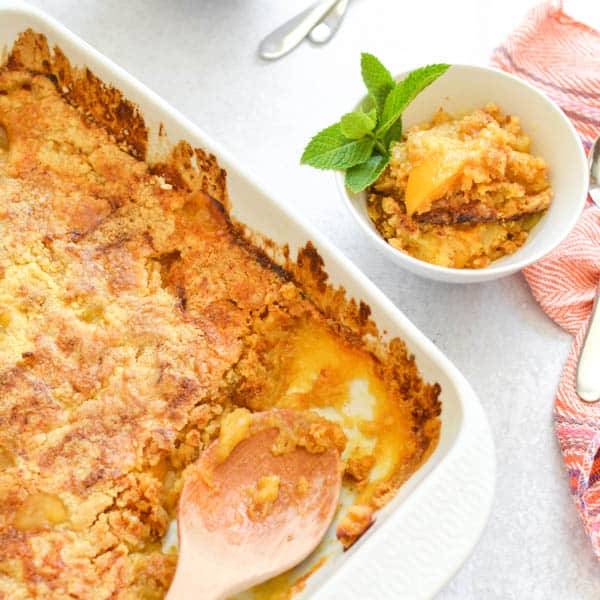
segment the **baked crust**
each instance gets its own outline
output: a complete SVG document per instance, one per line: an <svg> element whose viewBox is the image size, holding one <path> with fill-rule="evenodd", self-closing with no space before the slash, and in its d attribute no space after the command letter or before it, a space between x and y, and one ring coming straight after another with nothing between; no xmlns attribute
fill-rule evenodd
<svg viewBox="0 0 600 600"><path fill-rule="evenodd" d="M240 236L240 228L230 222L224 172L213 157L182 142L175 147L170 159L150 165L145 161L147 134L142 118L124 99L89 74L87 91L59 51L51 56L43 37L26 32L0 72L0 123L8 141L0 152L0 552L0 598L90 598L112 598L163 598L175 570L176 552L163 551L161 544L174 513L184 470L218 434L222 417L235 408L342 406L348 396L348 385L357 371L373 384L378 403L373 418L360 422L384 458L386 447L394 454L389 472L365 486L369 460L362 461L360 502L378 509L387 493L401 485L436 445L439 433L439 386L424 384L400 340L376 349L362 339L363 332L375 332L366 305L345 301L343 291L328 287L320 258L312 246L303 249L298 262L276 267L262 250ZM111 106L129 107L101 112L85 109L93 90ZM115 134L113 126L123 129L125 112L132 120L131 132ZM356 459L347 468L358 478Z"/></svg>
<svg viewBox="0 0 600 600"><path fill-rule="evenodd" d="M392 246L422 260L443 266L457 268L482 268L504 255L514 253L527 239L528 233L551 203L553 192L548 180L547 166L544 160L530 153L530 139L522 132L518 117L503 114L495 104L489 102L485 107L455 118L440 110L430 121L411 128L402 141L393 146L390 164L368 191L368 213L379 232ZM407 199L411 175L428 163L432 166L430 172L419 180L426 186L448 168L447 176L427 194L427 199L411 213Z"/></svg>

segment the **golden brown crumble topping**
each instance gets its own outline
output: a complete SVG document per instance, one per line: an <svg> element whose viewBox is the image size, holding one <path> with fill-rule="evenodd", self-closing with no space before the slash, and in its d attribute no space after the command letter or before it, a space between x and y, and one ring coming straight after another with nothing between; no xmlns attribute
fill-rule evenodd
<svg viewBox="0 0 600 600"><path fill-rule="evenodd" d="M503 115L495 104L489 102L483 109L455 118L440 110L431 121L412 128L406 134L404 140L393 147L391 162L381 176L371 187L368 194L368 213L380 233L392 246L422 260L443 266L458 268L482 268L504 255L513 253L526 242L529 232L550 204L552 193L544 159L530 154L530 140L521 130L518 117Z"/></svg>
<svg viewBox="0 0 600 600"><path fill-rule="evenodd" d="M337 536L344 546L346 550L373 524L373 509L371 506L359 505L353 505L348 511L340 520L337 527Z"/></svg>
<svg viewBox="0 0 600 600"><path fill-rule="evenodd" d="M357 502L374 510L383 505L435 447L439 434L439 386L424 384L400 340L374 350L361 339L363 328L373 328L366 305L342 302L343 292L327 286L325 275L304 284L301 264L279 269L240 235L228 217L224 174L211 157L182 143L175 147L174 157L187 164L196 156L200 173L187 178L168 162L151 168L146 164L143 120L129 108L133 135L111 132L125 110L109 110L104 124L100 112L83 110L87 92L57 53L63 71L54 75L43 36L28 34L0 74L0 212L0 598L89 598L91 588L95 598L164 598L174 571L177 553L163 551L162 541L174 516L184 470L219 434L221 422L237 408L263 410L274 406L301 409L339 409L341 427L308 426L301 436L317 452L324 439L343 448L342 428L358 432L359 440L349 440L346 484L359 479ZM355 389L373 402L367 415L345 410ZM299 260L317 274L323 263L312 246L306 246ZM356 539L361 520L353 517L352 528L341 528ZM122 97L111 93L100 98L122 103ZM274 486L264 483L265 498L272 498ZM26 43L33 43L30 60L24 60ZM90 89L99 82L87 76Z"/></svg>

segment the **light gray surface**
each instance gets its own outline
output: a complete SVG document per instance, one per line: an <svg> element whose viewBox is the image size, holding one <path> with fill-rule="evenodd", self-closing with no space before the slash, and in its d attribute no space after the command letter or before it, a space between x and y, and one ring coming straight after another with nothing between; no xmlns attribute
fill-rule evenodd
<svg viewBox="0 0 600 600"><path fill-rule="evenodd" d="M600 571L576 514L552 425L553 396L571 338L550 321L537 306L520 274L494 283L460 286L435 283L404 273L370 248L338 197L331 174L300 167L298 160L305 142L319 129L335 121L362 93L358 67L360 50L372 51L396 72L434 60L486 64L491 51L519 21L528 2L513 0L494 4L475 0L447 1L420 0L410 4L393 0L352 0L345 24L330 44L319 48L306 43L280 62L266 63L256 57L258 39L308 4L307 0L122 1L40 0L34 2L142 81L231 150L235 156L250 167L273 195L302 213L349 256L459 367L479 395L490 420L497 446L498 470L496 499L489 524L470 559L440 595L440 599L591 599L600 597Z"/></svg>

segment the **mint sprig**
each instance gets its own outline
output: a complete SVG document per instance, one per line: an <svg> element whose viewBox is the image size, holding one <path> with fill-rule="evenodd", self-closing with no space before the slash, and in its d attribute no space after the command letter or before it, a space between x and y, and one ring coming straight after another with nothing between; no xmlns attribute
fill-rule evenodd
<svg viewBox="0 0 600 600"><path fill-rule="evenodd" d="M396 84L391 74L383 64L374 55L367 53L361 53L361 72L363 81L367 89L375 104L378 114L382 112L385 100Z"/></svg>
<svg viewBox="0 0 600 600"><path fill-rule="evenodd" d="M305 149L301 159L302 163L321 169L345 169L366 161L372 153L374 142L373 137L363 136L359 139L352 139L343 135L341 123L337 123L319 132L313 137Z"/></svg>
<svg viewBox="0 0 600 600"><path fill-rule="evenodd" d="M390 73L376 57L364 52L361 56L361 71L363 80L368 91L368 99L360 110L343 115L339 122L323 130L314 136L306 147L301 158L301 163L321 169L346 170L345 184L354 193L364 190L379 177L389 162L391 146L402 137L402 113L414 98L448 69L450 64L435 64L416 69L400 82L396 83Z"/></svg>
<svg viewBox="0 0 600 600"><path fill-rule="evenodd" d="M378 154L373 154L368 160L363 163L354 166L346 170L345 180L345 184L352 192L356 193L364 189L379 177L389 162L389 157Z"/></svg>
<svg viewBox="0 0 600 600"><path fill-rule="evenodd" d="M374 128L376 124L376 115L362 112L352 112L343 115L340 121L341 131L344 136L350 139L359 139L369 134Z"/></svg>
<svg viewBox="0 0 600 600"><path fill-rule="evenodd" d="M403 111L408 105L421 91L427 87L448 69L449 65L443 64L435 64L427 66L414 70L403 80L396 85L390 92L385 100L381 117L378 124L378 132L383 133L387 132L401 116Z"/></svg>

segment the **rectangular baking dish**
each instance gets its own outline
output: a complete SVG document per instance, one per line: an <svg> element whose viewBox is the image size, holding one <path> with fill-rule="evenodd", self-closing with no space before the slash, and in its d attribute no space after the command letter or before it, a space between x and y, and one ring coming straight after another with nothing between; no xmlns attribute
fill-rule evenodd
<svg viewBox="0 0 600 600"><path fill-rule="evenodd" d="M418 367L425 380L439 382L442 389L442 426L439 444L427 461L401 488L392 502L378 513L376 523L348 552L329 552L327 563L309 578L306 587L296 598L354 598L369 599L430 598L447 582L467 557L480 535L490 511L495 479L495 457L491 433L480 403L466 380L440 351L347 259L316 231L266 193L227 151L150 90L57 22L37 9L11 0L0 0L0 47L10 47L20 32L28 28L46 35L51 47L58 44L72 65L87 66L105 82L114 86L138 106L150 131L150 156L152 152L152 140L158 140L158 127L162 123L172 143L183 139L214 154L228 174L228 187L233 217L278 244L288 244L292 255L310 239L323 259L331 285L344 287L349 296L367 303L380 332L391 338L400 337L415 356Z"/></svg>

